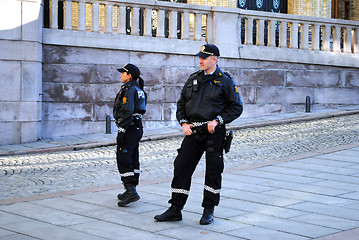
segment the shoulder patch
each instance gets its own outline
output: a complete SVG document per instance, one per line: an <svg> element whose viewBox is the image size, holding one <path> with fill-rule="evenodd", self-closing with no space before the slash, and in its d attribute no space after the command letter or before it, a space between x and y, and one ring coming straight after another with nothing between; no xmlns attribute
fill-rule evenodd
<svg viewBox="0 0 359 240"><path fill-rule="evenodd" d="M125 97L123 97L122 102L122 104L127 104L128 102L127 103L127 98Z"/></svg>
<svg viewBox="0 0 359 240"><path fill-rule="evenodd" d="M235 93L239 93L239 89L238 86L235 85L235 87L234 85Z"/></svg>

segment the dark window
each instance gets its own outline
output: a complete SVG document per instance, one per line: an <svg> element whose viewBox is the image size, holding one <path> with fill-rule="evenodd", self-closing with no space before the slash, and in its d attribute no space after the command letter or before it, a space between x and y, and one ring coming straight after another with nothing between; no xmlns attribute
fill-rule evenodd
<svg viewBox="0 0 359 240"><path fill-rule="evenodd" d="M256 10L261 11L274 12L287 13L287 8L288 0L238 0L237 5L240 8L250 10Z"/></svg>

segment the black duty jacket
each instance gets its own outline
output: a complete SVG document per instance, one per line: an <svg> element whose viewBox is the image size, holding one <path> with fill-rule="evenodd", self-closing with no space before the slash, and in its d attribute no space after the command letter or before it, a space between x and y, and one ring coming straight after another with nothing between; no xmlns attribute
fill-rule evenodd
<svg viewBox="0 0 359 240"><path fill-rule="evenodd" d="M177 108L176 117L180 124L186 123L203 122L211 121L215 119L221 124L225 124L231 122L240 116L243 110L243 106L238 88L228 73L223 72L221 68L217 66L215 72L211 75L204 75L204 71L199 71L194 73L189 77L182 90L180 98L177 104Z"/></svg>
<svg viewBox="0 0 359 240"><path fill-rule="evenodd" d="M132 126L135 117L141 117L146 111L146 99L144 91L142 91L138 85L136 80L132 80L122 85L121 89L117 95L114 104L113 111L113 115L116 123L119 128L123 128L125 131L131 124Z"/></svg>

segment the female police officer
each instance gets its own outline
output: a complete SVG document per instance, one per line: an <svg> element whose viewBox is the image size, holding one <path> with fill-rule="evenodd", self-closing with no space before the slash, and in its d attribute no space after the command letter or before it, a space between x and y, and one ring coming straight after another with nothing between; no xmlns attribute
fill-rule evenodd
<svg viewBox="0 0 359 240"><path fill-rule="evenodd" d="M125 192L117 196L119 200L118 206L124 206L132 202L139 200L140 197L135 189L139 182L140 167L139 160L139 142L143 135L142 116L146 111L146 95L143 89L143 81L140 75L140 71L136 65L128 64L118 70L121 74L121 82L124 83L116 97L113 109L113 115L118 128L116 157L118 169L120 173L121 179L125 187Z"/></svg>

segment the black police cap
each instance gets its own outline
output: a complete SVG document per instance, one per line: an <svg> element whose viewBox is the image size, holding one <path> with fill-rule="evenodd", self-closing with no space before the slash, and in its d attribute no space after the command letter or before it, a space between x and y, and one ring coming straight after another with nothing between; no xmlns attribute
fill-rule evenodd
<svg viewBox="0 0 359 240"><path fill-rule="evenodd" d="M138 67L132 64L127 64L121 68L116 69L120 72L128 72L126 73L131 74L134 79L138 78L140 75L140 71Z"/></svg>
<svg viewBox="0 0 359 240"><path fill-rule="evenodd" d="M201 47L200 52L199 52L195 55L205 59L206 58L210 56L220 56L220 53L218 47L212 44L206 44Z"/></svg>

